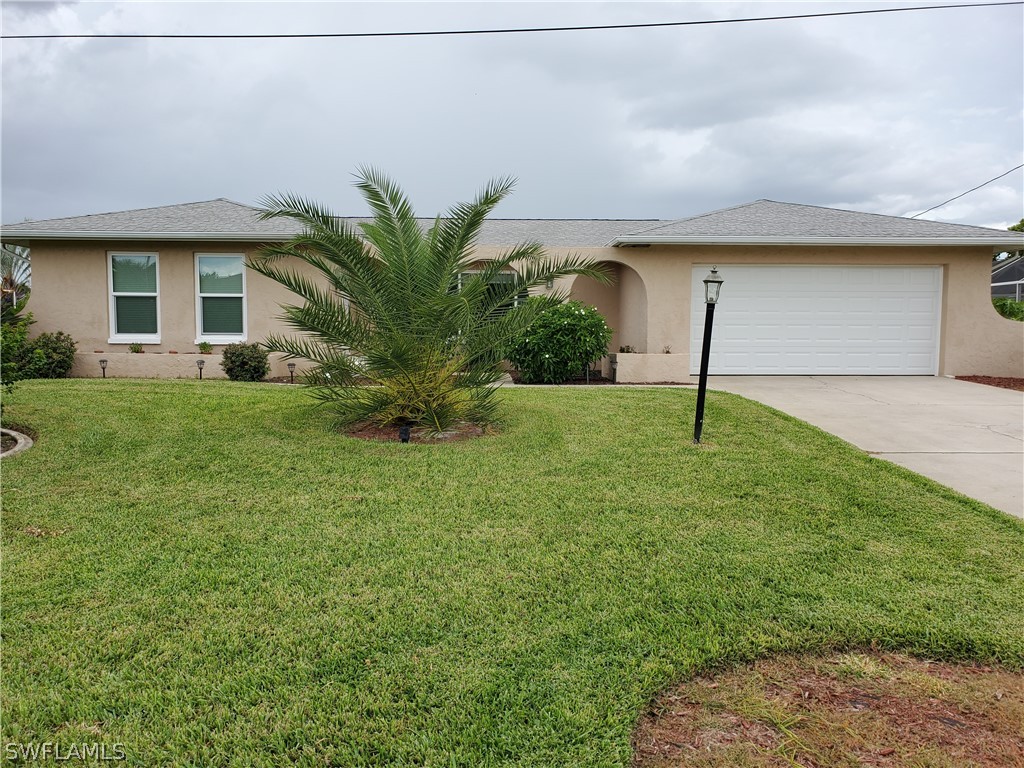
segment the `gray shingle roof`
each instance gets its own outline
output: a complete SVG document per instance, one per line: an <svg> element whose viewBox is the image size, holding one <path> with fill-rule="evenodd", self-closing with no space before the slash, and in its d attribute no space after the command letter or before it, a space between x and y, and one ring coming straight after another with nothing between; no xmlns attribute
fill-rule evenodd
<svg viewBox="0 0 1024 768"><path fill-rule="evenodd" d="M1009 248L1024 248L1024 235L999 230L762 200L671 222L653 220L561 219L490 219L485 222L478 244L505 247L532 240L554 247L591 247L669 243L769 243L898 244L917 245L967 243ZM2 236L9 241L44 239L177 240L268 241L286 239L300 231L298 224L286 219L259 221L256 208L221 198L202 202L5 225ZM343 220L354 226L369 219L362 217L347 217ZM428 227L434 219L420 219L422 226Z"/></svg>
<svg viewBox="0 0 1024 768"><path fill-rule="evenodd" d="M999 244L1024 239L1015 233L981 227L906 218L779 202L763 199L749 203L671 222L660 223L642 231L626 234L617 238L620 242L631 243L740 241L747 239L754 241L848 240L852 242L868 242L883 240L915 242L931 240L938 241L966 239Z"/></svg>
<svg viewBox="0 0 1024 768"><path fill-rule="evenodd" d="M300 231L300 226L289 219L258 220L256 208L222 198L216 200L118 212L29 222L4 226L5 239L70 239L78 237L93 239L204 239L262 241L288 238ZM505 247L536 239L547 246L598 247L606 245L617 235L649 227L659 220L490 219L485 222L478 242L482 245ZM364 217L343 217L344 221L354 227L371 219ZM435 219L421 218L423 228L429 227Z"/></svg>

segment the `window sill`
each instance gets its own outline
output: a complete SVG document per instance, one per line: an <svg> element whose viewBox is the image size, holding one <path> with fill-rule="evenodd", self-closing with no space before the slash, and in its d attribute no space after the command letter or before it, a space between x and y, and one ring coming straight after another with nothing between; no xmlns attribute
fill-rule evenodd
<svg viewBox="0 0 1024 768"><path fill-rule="evenodd" d="M237 336L202 336L195 339L194 343L197 345L201 343L207 343L215 345L223 345L235 343L244 343L247 341L247 337L243 335Z"/></svg>
<svg viewBox="0 0 1024 768"><path fill-rule="evenodd" d="M147 344L149 345L162 343L160 335L138 335L134 336L126 335L110 336L107 343L112 345L117 344L127 345L134 344Z"/></svg>

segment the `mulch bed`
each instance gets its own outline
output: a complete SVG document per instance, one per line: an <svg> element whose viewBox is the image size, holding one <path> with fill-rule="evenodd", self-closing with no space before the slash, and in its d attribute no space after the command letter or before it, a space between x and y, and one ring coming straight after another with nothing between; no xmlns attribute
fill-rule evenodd
<svg viewBox="0 0 1024 768"><path fill-rule="evenodd" d="M426 428L418 427L411 428L410 443L432 444L456 442L475 438L493 433L493 427L483 428L477 425L466 422L458 422L448 430L433 435ZM352 426L342 431L345 435L359 439L383 442L400 442L397 426L383 427L363 422Z"/></svg>
<svg viewBox="0 0 1024 768"><path fill-rule="evenodd" d="M711 677L692 679L659 695L639 721L633 737L633 768L764 766L799 766L806 768L846 765L885 766L973 766L984 768L1024 766L1024 674L990 666L930 662L901 655L872 652L767 659Z"/></svg>
<svg viewBox="0 0 1024 768"><path fill-rule="evenodd" d="M1024 391L1024 378L1012 377L971 376L957 376L956 379L992 386L1020 391Z"/></svg>

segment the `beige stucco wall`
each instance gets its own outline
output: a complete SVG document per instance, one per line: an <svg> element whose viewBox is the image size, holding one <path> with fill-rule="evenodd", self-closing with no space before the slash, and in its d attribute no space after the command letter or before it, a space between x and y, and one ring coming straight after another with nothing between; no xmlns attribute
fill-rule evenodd
<svg viewBox="0 0 1024 768"><path fill-rule="evenodd" d="M82 242L37 242L31 244L33 294L28 307L37 322L32 327L33 334L61 330L71 333L84 357L76 362L71 375L100 375L94 360L110 353L128 353L128 343L110 343L107 256L109 251L158 253L160 344L144 344L145 353L119 363L119 375L178 377L182 365L195 366L186 356L176 362L172 353L184 356L197 352L195 253L243 254L248 258L256 254L256 246L251 244L198 242L160 243L143 242L102 243ZM246 271L247 341L261 341L271 332L290 333L278 319L281 304L291 303L296 297L279 284L251 270ZM271 377L288 375L285 362L277 355L271 357ZM222 375L218 354L204 372L204 377ZM299 271L312 272L300 264L295 264ZM225 345L214 345L215 353ZM112 363L107 375L112 375Z"/></svg>
<svg viewBox="0 0 1024 768"><path fill-rule="evenodd" d="M990 304L989 287L991 255L987 247L902 248L884 247L684 246L654 246L643 248L550 248L552 255L578 254L611 265L617 283L604 287L580 280L576 286L579 298L598 305L615 331L612 352L624 343L659 358L636 368L649 368L658 380L689 381L691 271L694 264L717 264L726 280L722 301L728 300L728 265L733 264L926 265L942 267L944 283L939 374L1024 376L1024 324L999 317ZM107 250L159 252L161 344L146 346L147 355L136 356L154 362L162 354L196 352L194 253L254 253L254 245L204 242L158 243L32 242L33 293L29 306L37 321L33 332L64 330L74 335L83 354L126 352L125 346L108 343ZM295 298L278 284L250 271L247 275L248 340L259 341L271 332L291 333L278 319L279 305ZM95 364L91 358L75 370L87 376ZM569 291L575 278L564 278L554 288ZM272 376L287 374L282 362L275 361ZM484 260L498 251L482 247L478 252ZM160 375L161 363L152 362L152 376ZM177 372L181 362L165 364ZM145 366L144 360L132 360L132 366ZM668 345L671 355L661 354Z"/></svg>

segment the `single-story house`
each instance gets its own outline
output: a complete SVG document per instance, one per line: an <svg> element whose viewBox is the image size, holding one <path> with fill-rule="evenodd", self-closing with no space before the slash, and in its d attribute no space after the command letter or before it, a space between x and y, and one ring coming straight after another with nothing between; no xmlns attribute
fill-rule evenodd
<svg viewBox="0 0 1024 768"><path fill-rule="evenodd" d="M999 317L991 305L989 284L993 252L1024 249L1024 235L1007 231L762 200L680 220L488 220L478 241L481 260L523 240L539 240L553 253L576 253L604 263L617 279L608 286L583 277L564 280L574 297L597 306L615 332L611 347L620 381L691 381L698 370L705 312L702 279L715 264L725 281L716 313L710 370L713 374L1024 375L1024 324ZM206 341L217 347L238 340L258 341L271 332L289 332L279 318L279 305L293 299L285 288L243 267L263 243L288 239L297 226L286 220L259 221L255 208L227 199L17 224L4 227L2 240L31 247L34 332L64 330L80 344L73 376L100 376L99 359L107 360L107 376L195 376L197 344ZM284 361L274 358L271 375L286 375ZM129 344L141 344L146 354L128 354ZM208 365L207 375L219 375L219 365Z"/></svg>

